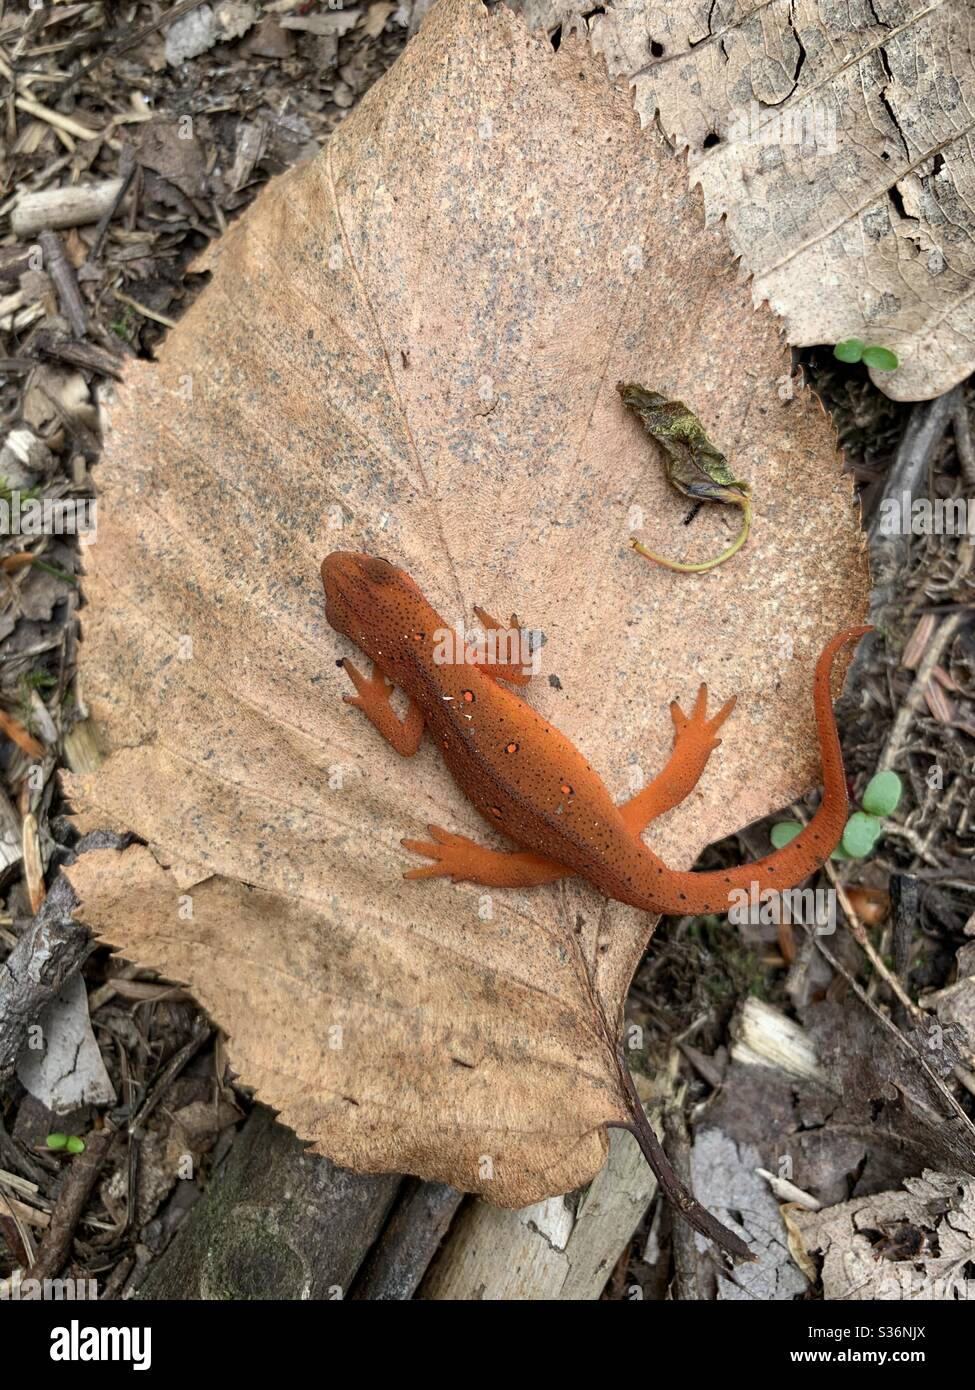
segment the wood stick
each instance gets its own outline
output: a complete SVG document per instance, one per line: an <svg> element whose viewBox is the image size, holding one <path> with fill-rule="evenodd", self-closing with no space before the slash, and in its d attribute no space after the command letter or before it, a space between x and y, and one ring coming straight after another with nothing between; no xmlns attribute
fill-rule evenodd
<svg viewBox="0 0 975 1390"><path fill-rule="evenodd" d="M446 1243L418 1292L419 1299L441 1301L597 1301L658 1190L658 1184L631 1134L613 1128L609 1133L610 1157L587 1189L568 1200L556 1197L521 1210L501 1209L478 1199L468 1202L454 1221Z"/></svg>
<svg viewBox="0 0 975 1390"><path fill-rule="evenodd" d="M10 226L15 235L20 238L30 237L43 229L60 229L97 222L114 203L123 183L119 178L98 183L63 187L21 194L10 215Z"/></svg>
<svg viewBox="0 0 975 1390"><path fill-rule="evenodd" d="M270 1298L294 1300L338 1300L345 1295L365 1255L382 1228L401 1180L398 1175L352 1174L309 1152L293 1133L277 1123L268 1107L257 1105L248 1118L208 1190L206 1200L197 1204L168 1248L153 1265L137 1297L176 1300Z"/></svg>
<svg viewBox="0 0 975 1390"><path fill-rule="evenodd" d="M463 1194L444 1184L412 1180L408 1183L387 1226L371 1252L356 1282L351 1296L352 1300L387 1301L412 1299L463 1199Z"/></svg>
<svg viewBox="0 0 975 1390"><path fill-rule="evenodd" d="M72 1160L40 1246L36 1262L30 1269L30 1277L37 1280L49 1279L57 1276L68 1260L74 1234L94 1185L117 1140L117 1132L108 1128L92 1132L87 1138L85 1150Z"/></svg>
<svg viewBox="0 0 975 1390"><path fill-rule="evenodd" d="M131 145L125 144L121 152L119 162L119 175L120 187L110 206L104 212L98 222L93 242L87 258L89 264L96 262L100 255L103 242L113 218L127 191L131 184L137 168L134 149Z"/></svg>

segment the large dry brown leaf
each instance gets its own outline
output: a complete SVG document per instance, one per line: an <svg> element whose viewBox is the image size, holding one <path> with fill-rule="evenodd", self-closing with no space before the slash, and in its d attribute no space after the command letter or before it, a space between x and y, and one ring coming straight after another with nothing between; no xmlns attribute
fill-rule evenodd
<svg viewBox="0 0 975 1390"><path fill-rule="evenodd" d="M895 349L901 364L895 373L872 372L876 385L899 400L926 399L946 390L975 370L975 58L971 0L853 0L770 0L766 3L720 3L709 0L617 0L593 21L593 41L616 72L635 76L637 110L648 123L657 115L665 132L689 152L690 181L702 184L708 218L726 217L732 244L754 277L755 302L767 299L784 318L789 340L800 346L855 337ZM526 0L536 21L559 22L567 0Z"/></svg>
<svg viewBox="0 0 975 1390"><path fill-rule="evenodd" d="M488 838L431 747L402 762L341 698L348 686L334 659L353 650L325 625L318 564L335 547L380 552L408 568L448 620L471 619L474 603L544 629L543 671L529 699L580 746L619 798L662 765L670 745L669 699L691 700L699 680L741 701L698 791L649 836L673 864L688 867L704 844L804 792L819 776L810 709L812 661L828 634L863 617L868 586L855 512L826 417L810 395L791 396L788 359L770 315L753 312L719 229L706 229L679 162L639 130L628 99L583 44L568 40L557 54L507 11L443 0L390 74L364 100L320 157L277 180L219 244L212 281L167 341L158 365L135 364L113 412L83 641L85 694L114 751L96 776L69 779L83 825L135 830L150 847L85 855L71 872L87 921L128 954L190 984L229 1034L236 1068L304 1139L351 1168L409 1170L519 1206L590 1179L605 1155L604 1121L627 1117L612 1051L623 998L653 922L575 882L531 893L403 881L402 837L433 821ZM702 576L676 576L638 559L628 547L631 504L642 502L657 549L713 554L727 532L713 508L684 529L687 502L669 492L658 457L614 390L625 377L687 400L756 495L753 537L732 565Z"/></svg>

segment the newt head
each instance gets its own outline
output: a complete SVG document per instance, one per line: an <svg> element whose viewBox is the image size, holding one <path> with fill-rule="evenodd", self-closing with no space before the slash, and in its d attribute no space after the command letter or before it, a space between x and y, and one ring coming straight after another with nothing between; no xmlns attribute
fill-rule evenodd
<svg viewBox="0 0 975 1390"><path fill-rule="evenodd" d="M362 553L334 551L323 560L321 570L326 599L326 619L334 629L348 637L393 678L404 662L412 663L418 648L425 649L440 621L413 580L403 571L384 559Z"/></svg>

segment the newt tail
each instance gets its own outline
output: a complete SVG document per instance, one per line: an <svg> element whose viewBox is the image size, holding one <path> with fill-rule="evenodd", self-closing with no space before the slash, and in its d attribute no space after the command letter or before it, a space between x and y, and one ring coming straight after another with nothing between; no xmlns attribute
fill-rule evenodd
<svg viewBox="0 0 975 1390"><path fill-rule="evenodd" d="M819 808L808 825L788 844L761 859L735 868L704 872L682 872L665 869L653 902L663 904L656 911L702 914L727 911L730 894L739 890L752 890L758 895L795 886L823 864L840 842L848 815L848 798L841 748L832 708L830 681L834 659L846 643L858 640L872 630L868 625L841 631L827 644L817 661L813 684L813 703L819 741L824 791Z"/></svg>

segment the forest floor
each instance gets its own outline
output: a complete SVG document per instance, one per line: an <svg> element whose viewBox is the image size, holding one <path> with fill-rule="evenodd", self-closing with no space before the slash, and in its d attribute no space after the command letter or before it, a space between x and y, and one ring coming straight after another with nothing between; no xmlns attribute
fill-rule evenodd
<svg viewBox="0 0 975 1390"><path fill-rule="evenodd" d="M731 1142L730 1156L696 1149L690 1164L698 1196L728 1207L727 1184L749 1191L759 1166L761 1199L831 1216L818 1248L866 1239L876 1261L944 1271L944 1230L885 1199L868 1222L838 1207L890 1192L925 1172L969 1173L975 1094L975 582L972 538L919 535L895 555L876 528L879 503L909 466L933 499L959 497L975 489L971 394L964 384L941 400L909 407L886 399L858 365L843 365L825 348L796 355L796 366L832 415L871 537L881 636L865 644L838 712L850 787L859 794L878 767L897 769L903 795L870 854L829 864L818 885L838 891L839 923L828 935L787 924L734 926L724 918L669 918L660 925L631 989L627 1017L644 1031L650 1067L679 1056L679 1080L667 1135L679 1153L701 1113ZM292 0L201 5L97 1L36 9L0 8L0 90L7 85L5 151L0 159L0 494L84 500L97 482L100 389L134 358L149 358L202 284L186 267L274 175L311 156L400 52L426 6L382 0L342 12ZM84 996L61 1002L79 1032L75 1075L8 1077L0 1097L0 1282L35 1264L97 1279L102 1298L136 1290L227 1156L251 1101L233 1082L221 1037L186 992L99 947L83 963ZM59 766L83 773L97 757L75 668L85 555L69 538L0 536L0 726L6 736L0 760L0 967L21 940L76 839L56 777ZM619 1260L603 1297L622 1298L636 1284L652 1299L678 1288L716 1297L714 1274L687 1263L664 1203L655 1201ZM16 196L80 183L99 186L97 214L81 225L10 227ZM794 1050L808 1042L820 1059L815 1078L796 1065L776 1093L748 1053L768 1040L759 1003L790 1020ZM763 1296L840 1296L835 1271L815 1264L796 1277L784 1251ZM708 850L705 867L768 853L771 824L811 811L813 798ZM964 1209L968 1234L951 1268L963 1269L975 1226L971 1189L943 1189L943 1209ZM139 1116L107 1158L92 1141L107 1113ZM89 1140L76 1156L55 1135ZM192 1177L180 1173L177 1155L193 1154Z"/></svg>

